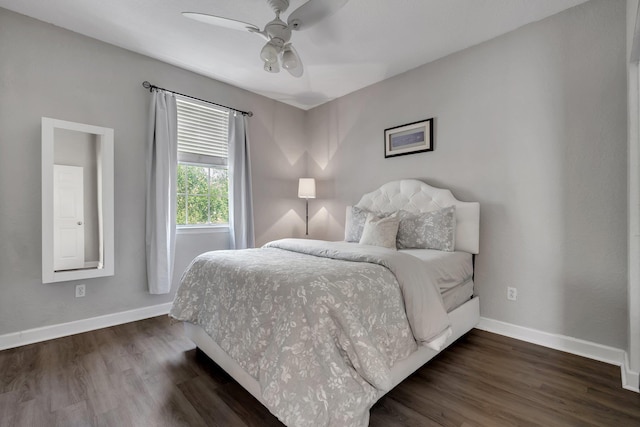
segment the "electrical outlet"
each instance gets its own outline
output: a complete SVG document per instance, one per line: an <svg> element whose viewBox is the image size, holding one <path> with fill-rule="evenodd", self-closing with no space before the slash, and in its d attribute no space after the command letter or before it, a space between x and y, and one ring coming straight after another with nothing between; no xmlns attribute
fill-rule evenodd
<svg viewBox="0 0 640 427"><path fill-rule="evenodd" d="M75 296L76 298L83 297L86 295L86 289L85 284L80 284L75 286Z"/></svg>
<svg viewBox="0 0 640 427"><path fill-rule="evenodd" d="M507 290L507 299L512 301L516 301L517 299L517 289L513 287L508 287Z"/></svg>

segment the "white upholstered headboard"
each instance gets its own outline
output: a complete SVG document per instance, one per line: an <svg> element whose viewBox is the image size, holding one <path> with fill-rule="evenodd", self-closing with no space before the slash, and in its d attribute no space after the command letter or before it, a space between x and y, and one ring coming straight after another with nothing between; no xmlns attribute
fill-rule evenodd
<svg viewBox="0 0 640 427"><path fill-rule="evenodd" d="M400 210L404 210L415 213L426 212L454 205L456 206L456 227L455 250L468 252L474 254L479 253L479 202L463 202L456 199L449 190L432 187L421 181L413 179L406 179L386 183L373 192L365 194L356 205L357 207L377 212L392 212Z"/></svg>

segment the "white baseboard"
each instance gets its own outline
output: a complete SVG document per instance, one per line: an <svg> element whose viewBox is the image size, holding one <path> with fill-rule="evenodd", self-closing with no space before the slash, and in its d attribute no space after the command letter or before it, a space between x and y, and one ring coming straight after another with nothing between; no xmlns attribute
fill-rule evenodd
<svg viewBox="0 0 640 427"><path fill-rule="evenodd" d="M629 361L628 353L625 352L624 363L622 367L622 378L623 388L639 393L640 393L640 373L629 369L630 364Z"/></svg>
<svg viewBox="0 0 640 427"><path fill-rule="evenodd" d="M628 354L624 350L562 335L549 333L508 323L487 318L481 317L476 328L490 332L573 354L611 364L621 367L622 387L631 391L640 392L638 387L639 373L629 370Z"/></svg>
<svg viewBox="0 0 640 427"><path fill-rule="evenodd" d="M171 307L172 303L165 303L106 315L59 324L47 326L1 335L0 336L0 350L18 347L25 345L90 331L103 328L163 315L168 313Z"/></svg>

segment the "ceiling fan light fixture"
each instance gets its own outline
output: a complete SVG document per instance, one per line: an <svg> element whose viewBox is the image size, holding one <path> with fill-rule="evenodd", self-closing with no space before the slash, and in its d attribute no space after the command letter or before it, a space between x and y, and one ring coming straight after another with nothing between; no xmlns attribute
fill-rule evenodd
<svg viewBox="0 0 640 427"><path fill-rule="evenodd" d="M266 63L277 63L278 59L278 54L279 52L276 46L271 42L267 42L261 51L260 56L262 60Z"/></svg>
<svg viewBox="0 0 640 427"><path fill-rule="evenodd" d="M284 48L282 56L282 67L287 70L294 69L298 67L300 62L299 59L295 53L291 48L288 43Z"/></svg>
<svg viewBox="0 0 640 427"><path fill-rule="evenodd" d="M272 63L270 62L265 61L264 64L264 70L270 73L279 73L280 71L280 67L278 62L277 61Z"/></svg>

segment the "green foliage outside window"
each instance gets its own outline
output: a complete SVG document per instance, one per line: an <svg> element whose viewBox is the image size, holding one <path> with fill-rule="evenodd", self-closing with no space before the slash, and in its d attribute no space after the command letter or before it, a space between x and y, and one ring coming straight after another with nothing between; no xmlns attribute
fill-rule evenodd
<svg viewBox="0 0 640 427"><path fill-rule="evenodd" d="M178 164L177 177L177 206L176 225L203 225L224 224L228 223L229 214L228 191L228 174L227 169L210 166L199 166L184 164Z"/></svg>

